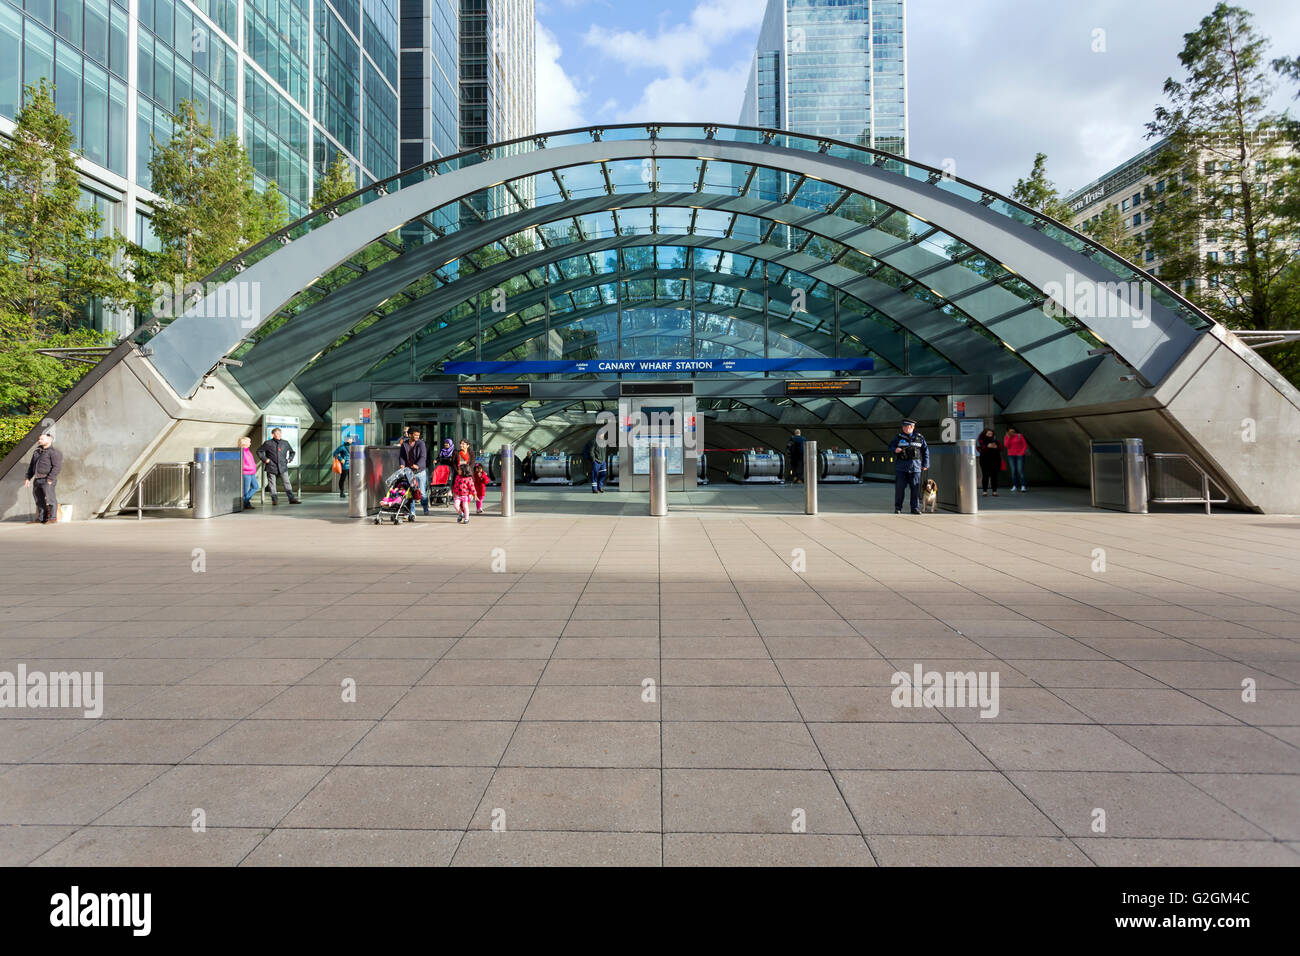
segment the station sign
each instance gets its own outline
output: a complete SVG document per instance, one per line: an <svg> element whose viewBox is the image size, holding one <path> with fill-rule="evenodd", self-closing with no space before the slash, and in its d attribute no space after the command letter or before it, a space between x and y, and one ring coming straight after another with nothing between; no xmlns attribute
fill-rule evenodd
<svg viewBox="0 0 1300 956"><path fill-rule="evenodd" d="M790 397L834 396L861 395L861 380L857 378L838 378L840 379L816 380L808 379L786 380L785 385L785 395Z"/></svg>
<svg viewBox="0 0 1300 956"><path fill-rule="evenodd" d="M511 383L476 382L457 384L457 394L459 399L500 399L509 398L526 399L531 398L531 384L527 382Z"/></svg>
<svg viewBox="0 0 1300 956"><path fill-rule="evenodd" d="M869 371L874 370L874 361L869 358L820 358L740 359L705 359L671 358L565 360L509 361L447 361L443 367L444 373L473 375L488 374L638 374L653 373L684 374L708 372L739 372L772 371L796 372Z"/></svg>

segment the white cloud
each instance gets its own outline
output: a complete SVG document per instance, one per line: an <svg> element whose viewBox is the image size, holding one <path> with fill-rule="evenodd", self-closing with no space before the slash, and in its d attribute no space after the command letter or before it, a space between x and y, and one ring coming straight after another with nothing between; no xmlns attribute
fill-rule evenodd
<svg viewBox="0 0 1300 956"><path fill-rule="evenodd" d="M707 68L689 76L663 76L645 85L640 101L621 112L619 122L653 121L733 123L737 120L750 67L748 61L742 61L729 68Z"/></svg>
<svg viewBox="0 0 1300 956"><path fill-rule="evenodd" d="M562 50L555 36L538 21L535 36L535 71L536 129L541 132L567 129L587 125L582 107L587 95L566 72L560 62Z"/></svg>
<svg viewBox="0 0 1300 956"><path fill-rule="evenodd" d="M691 66L709 61L715 47L737 33L754 29L762 22L765 4L756 0L703 0L693 8L688 22L661 27L653 37L642 31L612 30L593 24L584 35L584 42L602 53L629 66L665 69L673 76L680 76Z"/></svg>

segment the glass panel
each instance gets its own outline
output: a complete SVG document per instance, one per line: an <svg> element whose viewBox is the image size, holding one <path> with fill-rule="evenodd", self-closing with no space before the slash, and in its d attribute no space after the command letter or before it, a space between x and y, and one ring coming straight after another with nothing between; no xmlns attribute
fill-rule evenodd
<svg viewBox="0 0 1300 956"><path fill-rule="evenodd" d="M128 69L127 51L128 33L127 13L114 6L111 10L111 28L109 40L109 67L117 76L125 77Z"/></svg>
<svg viewBox="0 0 1300 956"><path fill-rule="evenodd" d="M56 0L55 28L57 35L75 46L80 46L82 39L82 0Z"/></svg>
<svg viewBox="0 0 1300 956"><path fill-rule="evenodd" d="M26 0L25 8L30 16L34 17L46 26L52 28L54 24L54 0Z"/></svg>
<svg viewBox="0 0 1300 956"><path fill-rule="evenodd" d="M74 48L58 40L57 46L55 103L59 112L68 117L76 141L74 148L80 147L80 138L78 134L81 128L82 85L81 80L82 57Z"/></svg>
<svg viewBox="0 0 1300 956"><path fill-rule="evenodd" d="M54 80L54 37L42 28L29 21L26 25L24 43L24 85L37 85L43 79L52 85Z"/></svg>
<svg viewBox="0 0 1300 956"><path fill-rule="evenodd" d="M110 79L109 124L109 168L120 175L126 176L127 162L126 158L128 137L127 116L127 101L125 85L114 77Z"/></svg>
<svg viewBox="0 0 1300 956"><path fill-rule="evenodd" d="M102 166L108 163L109 118L108 113L108 77L106 71L88 61L85 65L85 93L82 144L86 157Z"/></svg>
<svg viewBox="0 0 1300 956"><path fill-rule="evenodd" d="M85 0L84 23L84 51L86 55L102 65L108 65L108 49L109 21L108 0Z"/></svg>
<svg viewBox="0 0 1300 956"><path fill-rule="evenodd" d="M22 17L17 11L7 5L0 5L0 114L13 120L19 111L22 93L20 76L22 59L21 33Z"/></svg>

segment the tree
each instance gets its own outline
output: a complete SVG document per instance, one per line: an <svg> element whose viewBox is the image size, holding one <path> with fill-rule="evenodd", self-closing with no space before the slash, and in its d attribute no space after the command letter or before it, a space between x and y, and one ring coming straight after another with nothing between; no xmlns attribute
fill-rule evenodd
<svg viewBox="0 0 1300 956"><path fill-rule="evenodd" d="M1035 211L1061 222L1068 222L1070 215L1069 207L1060 196L1054 184L1047 178L1046 167L1047 155L1039 151L1035 157L1029 177L1018 180L1011 194L1013 199Z"/></svg>
<svg viewBox="0 0 1300 956"><path fill-rule="evenodd" d="M313 211L329 205L347 197L357 190L356 178L351 165L341 153L327 171L325 177L318 183L311 199L310 207ZM345 204L337 210L341 214L349 211L358 204L354 202Z"/></svg>
<svg viewBox="0 0 1300 956"><path fill-rule="evenodd" d="M1157 203L1151 243L1160 261L1160 277L1172 285L1197 284L1190 296L1214 318L1234 328L1275 329L1294 321L1286 313L1286 274L1293 261L1298 220L1287 204L1296 180L1295 159L1286 157L1286 121L1266 108L1275 85L1263 59L1268 41L1255 31L1249 11L1220 2L1193 32L1184 35L1185 45L1178 58L1186 73L1184 80L1167 79L1163 89L1170 105L1156 107L1147 138L1165 137L1169 142L1154 164L1154 175L1163 177L1146 196Z"/></svg>
<svg viewBox="0 0 1300 956"><path fill-rule="evenodd" d="M1113 203L1108 203L1103 211L1092 223L1080 230L1096 242L1129 261L1135 268L1139 268L1138 259L1141 251L1139 243L1127 233L1125 221L1121 216Z"/></svg>
<svg viewBox="0 0 1300 956"><path fill-rule="evenodd" d="M96 298L112 309L128 301L131 289L114 264L121 239L99 234L103 224L96 208L82 206L74 153L74 141L67 118L56 110L51 89L44 80L28 89L11 138L0 138L0 409L21 407L31 414L43 411L86 371L86 366L69 365L38 353L35 349L109 344L113 336L84 327L85 308Z"/></svg>
<svg viewBox="0 0 1300 956"><path fill-rule="evenodd" d="M166 145L153 140L154 150L149 165L152 176L152 190L164 200L153 213L152 228L160 248L153 252L133 243L128 244L143 310L161 307L173 315L184 309L174 292L199 279L284 224L286 217L284 203L273 181L260 193L255 189L254 169L245 150L233 135L217 141L209 123L200 120L191 101L181 101L174 116L172 136Z"/></svg>

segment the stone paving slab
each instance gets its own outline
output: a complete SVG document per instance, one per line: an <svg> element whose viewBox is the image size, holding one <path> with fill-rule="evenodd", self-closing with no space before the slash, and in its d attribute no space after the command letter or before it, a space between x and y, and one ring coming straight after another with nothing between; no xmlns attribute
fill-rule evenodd
<svg viewBox="0 0 1300 956"><path fill-rule="evenodd" d="M447 513L398 530L350 521L334 496L308 494L305 506L212 519L108 520L41 527L0 524L0 672L102 674L102 715L86 718L77 707L0 707L0 865L1300 865L1300 518L1223 513L1131 516L1092 511L1073 489L1007 497L976 515L892 516L880 486L822 488L822 515L801 515L801 490L715 487L673 498L668 518L649 519L643 497L615 491L592 502L573 489L523 489L513 520L491 513L461 529ZM943 692L966 675L998 678L997 716ZM909 686L917 665L939 697ZM1107 551L1107 571L1093 572L1093 549ZM193 548L205 549L205 571L192 570Z"/></svg>

